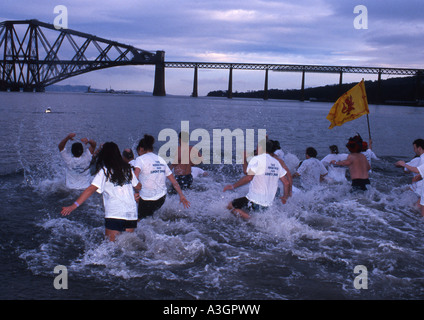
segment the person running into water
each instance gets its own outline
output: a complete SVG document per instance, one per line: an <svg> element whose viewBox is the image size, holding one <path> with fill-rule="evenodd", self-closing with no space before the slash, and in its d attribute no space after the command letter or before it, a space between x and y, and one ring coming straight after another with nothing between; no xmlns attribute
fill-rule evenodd
<svg viewBox="0 0 424 320"><path fill-rule="evenodd" d="M317 158L316 160L317 153L316 149L312 147L308 147L305 152L306 159L302 163L299 167L293 177L300 176L301 185L304 189L309 190L315 186L319 185L321 181L328 173L327 169L324 166Z"/></svg>
<svg viewBox="0 0 424 320"><path fill-rule="evenodd" d="M62 208L61 215L67 216L86 201L90 196L96 192L103 194L103 199L105 211L105 236L111 241L115 241L117 235L123 232L133 232L137 225L137 205L134 192L134 188L140 189L140 185L130 165L123 160L118 147L114 142L106 142L102 147L97 156L96 163L96 174L90 186L86 188L74 203L70 206Z"/></svg>
<svg viewBox="0 0 424 320"><path fill-rule="evenodd" d="M264 153L261 144L258 148L258 155L253 157L249 162L247 166L247 174L234 184L225 186L223 191L233 190L244 185L249 184L249 190L246 197L238 198L229 203L227 207L234 215L239 216L246 220L251 218L248 211L257 211L266 209L273 204L276 195L279 179L284 184L284 195L280 199L284 205L289 197L289 182L286 176L287 173L281 165L279 161L270 155L274 144L270 141L266 141L266 153Z"/></svg>
<svg viewBox="0 0 424 320"><path fill-rule="evenodd" d="M76 135L75 133L70 133L59 143L58 147L62 158L65 163L66 167L65 175L66 185L69 189L81 190L86 188L90 185L92 178L90 171L90 164L96 147L96 143L94 140L90 140L82 137L81 142L73 142L70 155L66 150L66 145L69 140L73 140ZM83 142L85 145L89 144L88 150L84 149Z"/></svg>
<svg viewBox="0 0 424 320"><path fill-rule="evenodd" d="M417 139L413 141L413 149L416 157L410 161L406 163L402 160L395 163L395 166L399 167L403 167L405 172L412 172L414 176L412 180L411 189L418 197L416 205L419 209L422 215L424 216L424 181L421 179L424 177L423 172L418 170L420 168L424 168L424 139Z"/></svg>
<svg viewBox="0 0 424 320"><path fill-rule="evenodd" d="M202 158L200 152L192 146L189 146L188 141L188 132L179 132L179 143L175 157L173 161L169 167L172 170L175 177L182 190L190 188L193 182L192 166L198 164L202 162ZM174 188L171 192L175 192Z"/></svg>
<svg viewBox="0 0 424 320"><path fill-rule="evenodd" d="M349 154L344 153L340 154L337 145L329 145L330 153L321 160L321 162L328 171L328 174L325 178L330 182L347 182L346 173L346 168L340 166L338 167L331 164L332 160L339 161L346 160Z"/></svg>
<svg viewBox="0 0 424 320"><path fill-rule="evenodd" d="M155 211L161 208L165 201L167 192L166 179L167 177L180 197L180 201L186 209L190 206L190 202L187 200L174 176L163 158L153 153L153 145L155 141L153 136L146 134L139 142L137 149L139 155L136 159L134 165L135 169L134 172L141 184L141 189L139 193L138 220L153 215Z"/></svg>
<svg viewBox="0 0 424 320"><path fill-rule="evenodd" d="M370 165L365 155L361 153L363 146L361 137L358 135L350 138L346 146L350 152L346 160L338 161L332 160L331 163L338 166L347 166L349 169L350 175L352 182L352 187L353 191L361 190L366 192L367 187L370 183L369 176Z"/></svg>
<svg viewBox="0 0 424 320"><path fill-rule="evenodd" d="M424 164L419 165L418 167L414 167L407 164L403 161L399 161L395 164L400 167L403 167L411 172L417 174L413 177L412 182L415 183L422 180L424 176ZM421 213L421 214L424 218L424 188L420 188L421 194L417 204Z"/></svg>

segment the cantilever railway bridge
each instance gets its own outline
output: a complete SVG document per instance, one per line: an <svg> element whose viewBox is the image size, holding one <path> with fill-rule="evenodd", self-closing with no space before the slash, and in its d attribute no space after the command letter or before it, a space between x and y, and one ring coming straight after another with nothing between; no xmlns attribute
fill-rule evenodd
<svg viewBox="0 0 424 320"><path fill-rule="evenodd" d="M165 68L194 68L194 75L192 96L198 97L198 69L229 69L228 98L232 98L232 70L261 70L265 71L264 92L264 99L268 99L268 72L302 72L301 90L304 91L305 73L334 73L340 75L339 85L342 84L343 74L347 73L370 74L377 74L379 83L382 75L415 76L419 85L424 69L345 66L275 64L198 62L165 62L165 52L161 51L152 52L78 31L67 29L56 29L53 25L34 20L21 20L19 21L5 21L0 23L0 90L22 91L44 91L45 87L68 78L85 73L106 68L128 65L155 65L155 74L153 95L161 96L165 95ZM45 35L47 31L54 34L53 40Z"/></svg>

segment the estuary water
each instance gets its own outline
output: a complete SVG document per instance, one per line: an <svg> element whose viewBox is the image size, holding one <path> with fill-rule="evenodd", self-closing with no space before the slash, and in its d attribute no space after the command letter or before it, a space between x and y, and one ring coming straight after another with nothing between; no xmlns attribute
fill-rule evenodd
<svg viewBox="0 0 424 320"><path fill-rule="evenodd" d="M213 129L267 130L268 137L279 141L284 152L301 161L308 146L316 147L319 160L329 153L328 145L336 144L343 153L347 139L359 132L366 141L369 137L366 116L330 130L326 116L333 104L274 100L253 100L178 96L156 97L138 95L59 93L0 93L0 221L3 229L0 235L0 299L78 299L209 300L398 299L424 299L424 220L413 206L417 199L408 186L412 177L393 165L396 160L409 160L414 157L412 141L423 136L424 108L371 105L369 118L374 151L380 159L372 161L371 189L362 195L351 194L349 184L324 183L312 190L295 193L285 206L278 202L264 213L255 214L249 222L240 221L225 209L228 202L247 193L247 186L223 193L224 185L237 181L243 174L239 163L200 165L209 175L195 179L193 189L184 192L191 203L190 209L184 209L176 196L169 195L164 205L154 216L140 221L135 233L121 235L115 243L104 241L104 215L101 195L96 194L69 216L61 217L61 207L72 204L80 192L67 190L64 184L64 167L56 145L70 132L75 132L78 138L88 137L100 143L113 140L121 148L134 147L146 132L157 139L161 130L169 128L179 132L182 121L189 121L190 131L201 127L212 134ZM54 268L59 265L67 269L67 289L56 289ZM361 279L362 289L356 286L357 276L366 276ZM163 142L156 142L156 153ZM295 179L293 184L299 188L300 182ZM46 108L51 108L52 113L45 113Z"/></svg>

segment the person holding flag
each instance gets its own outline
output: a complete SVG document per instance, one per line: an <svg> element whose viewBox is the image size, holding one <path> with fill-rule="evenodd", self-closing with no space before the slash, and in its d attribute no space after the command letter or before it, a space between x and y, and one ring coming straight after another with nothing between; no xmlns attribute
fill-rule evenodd
<svg viewBox="0 0 424 320"><path fill-rule="evenodd" d="M342 95L334 104L326 118L331 122L329 129L331 129L336 126L340 126L346 122L354 120L366 114L368 123L368 130L369 128L369 120L368 118L369 110L366 92L365 89L364 80L361 81L351 89Z"/></svg>
<svg viewBox="0 0 424 320"><path fill-rule="evenodd" d="M331 129L336 126L340 126L345 123L356 119L366 114L370 141L371 141L371 137L368 114L369 114L369 110L364 81L363 79L359 83L342 95L334 104L326 118L331 122L329 129ZM331 161L332 165L346 166L349 168L353 190L367 190L367 185L370 184L369 177L370 164L364 154L361 153L363 146L363 141L359 134L356 136L350 138L346 146L350 152L350 153L346 160L336 162L335 160Z"/></svg>

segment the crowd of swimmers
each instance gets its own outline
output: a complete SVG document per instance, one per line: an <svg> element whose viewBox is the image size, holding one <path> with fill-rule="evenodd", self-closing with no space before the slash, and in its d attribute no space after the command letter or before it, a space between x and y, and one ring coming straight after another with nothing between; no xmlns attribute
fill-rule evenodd
<svg viewBox="0 0 424 320"><path fill-rule="evenodd" d="M105 235L110 241L115 241L117 235L123 232L133 232L141 219L152 216L165 202L168 193L178 194L180 203L185 208L190 208L190 203L182 191L191 187L194 176L208 174L194 165L202 162L202 154L188 145L188 140L180 135L179 144L174 161L169 166L163 158L154 153L154 137L147 134L140 140L136 148L137 158L131 149L124 149L122 154L115 142L106 142L96 149L97 143L93 140L83 138L72 144L71 153L67 152L66 147L67 142L75 139L76 133L70 133L60 142L58 147L66 168L66 187L83 191L72 205L62 208L61 215L67 216L81 205L96 192L102 194L105 214ZM267 139L258 145L254 155L245 155L242 177L237 181L224 187L224 192L248 185L248 191L246 196L232 200L226 207L234 215L248 220L253 212L269 208L278 198L284 205L297 189L293 184L293 179L299 176L301 188L309 189L325 180L332 182L347 182L346 173L349 172L353 191L366 191L370 183L371 159L378 159L372 151L372 142L366 143L359 134L348 139L346 146L350 153L340 153L336 145L330 146L330 153L321 160L317 160L317 151L312 147L308 147L305 152L305 159L295 168L289 168L278 141ZM415 174L412 183L412 189L420 198L417 203L424 217L424 201L422 183L424 175L424 140L418 139L412 143L417 157L407 163L398 160L395 165ZM186 155L182 150L189 151L188 161L182 161ZM283 192L278 187L281 181ZM172 186L168 189L167 180Z"/></svg>

